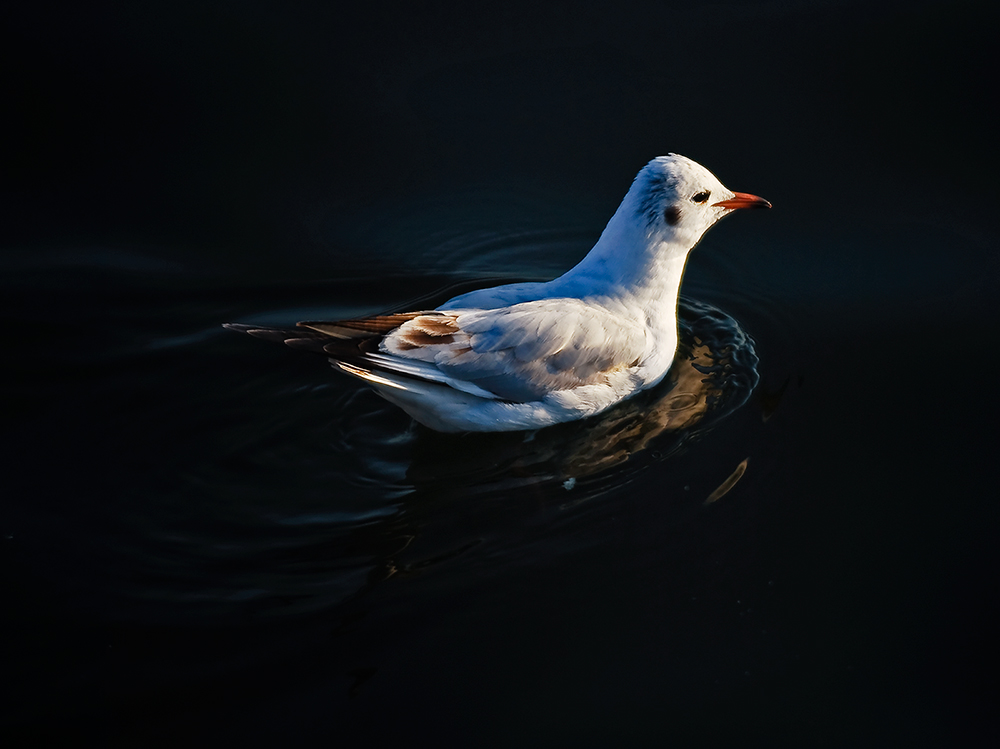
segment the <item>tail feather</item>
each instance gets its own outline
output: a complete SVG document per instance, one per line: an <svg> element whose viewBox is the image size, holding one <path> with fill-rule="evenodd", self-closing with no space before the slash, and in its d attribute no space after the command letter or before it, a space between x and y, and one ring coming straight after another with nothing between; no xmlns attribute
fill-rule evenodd
<svg viewBox="0 0 1000 749"><path fill-rule="evenodd" d="M433 367L420 362L406 363L400 362L398 366L388 368L395 370L385 382L380 382L379 373L386 369L385 363L377 360L386 358L379 353L379 343L386 332L423 313L407 313L354 320L323 323L315 322L301 323L295 328L282 328L230 323L222 325L227 329L247 334L261 339L284 344L296 350L313 352L326 356L343 371L354 376L376 383L399 387L395 382L400 375L405 381L436 379L447 380L443 374L434 377Z"/></svg>
<svg viewBox="0 0 1000 749"><path fill-rule="evenodd" d="M431 363L417 360L406 360L383 354L379 349L379 344L385 334L415 317L434 313L413 312L334 322L303 322L293 329L230 323L222 325L227 329L248 334L254 337L284 344L296 350L309 351L327 356L335 367L346 373L375 385L385 395L385 389L410 391L414 393L433 392L440 393L442 388L463 393L462 398L496 400L497 395L470 382L447 375Z"/></svg>
<svg viewBox="0 0 1000 749"><path fill-rule="evenodd" d="M418 311L374 316L349 320L328 322L320 321L308 321L296 323L299 327L315 331L340 339L359 339L375 337L382 337L406 322L422 315L435 313Z"/></svg>

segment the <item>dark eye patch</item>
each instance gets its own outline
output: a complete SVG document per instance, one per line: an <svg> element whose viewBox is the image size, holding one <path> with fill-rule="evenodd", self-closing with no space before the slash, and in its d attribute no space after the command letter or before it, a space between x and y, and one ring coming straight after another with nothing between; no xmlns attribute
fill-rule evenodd
<svg viewBox="0 0 1000 749"><path fill-rule="evenodd" d="M696 203L703 203L707 201L711 195L710 191L702 191L692 196L691 200Z"/></svg>
<svg viewBox="0 0 1000 749"><path fill-rule="evenodd" d="M670 205L664 210L663 217L667 224L673 226L677 224L680 218L680 209L675 205Z"/></svg>

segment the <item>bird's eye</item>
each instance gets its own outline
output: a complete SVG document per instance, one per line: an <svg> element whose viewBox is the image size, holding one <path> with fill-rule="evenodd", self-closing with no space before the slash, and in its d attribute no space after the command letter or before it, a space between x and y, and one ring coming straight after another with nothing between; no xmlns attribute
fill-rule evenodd
<svg viewBox="0 0 1000 749"><path fill-rule="evenodd" d="M704 203L709 199L710 195L710 191L702 191L692 196L691 200L696 203Z"/></svg>

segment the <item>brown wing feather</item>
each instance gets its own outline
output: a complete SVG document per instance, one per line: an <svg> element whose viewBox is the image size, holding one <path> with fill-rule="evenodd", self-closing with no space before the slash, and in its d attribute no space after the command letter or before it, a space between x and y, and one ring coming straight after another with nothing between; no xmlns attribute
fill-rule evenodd
<svg viewBox="0 0 1000 749"><path fill-rule="evenodd" d="M298 327L306 328L332 337L344 339L366 338L382 336L416 317L427 313L418 311L412 312L382 315L339 321L306 321L297 323Z"/></svg>
<svg viewBox="0 0 1000 749"><path fill-rule="evenodd" d="M337 321L300 321L294 329L273 328L240 324L224 324L226 328L267 340L283 343L294 349L318 352L343 360L353 360L379 350L379 343L385 335L396 330L405 323L410 323L401 342L401 348L417 348L434 343L438 344L450 342L458 331L454 316L433 312L413 311Z"/></svg>

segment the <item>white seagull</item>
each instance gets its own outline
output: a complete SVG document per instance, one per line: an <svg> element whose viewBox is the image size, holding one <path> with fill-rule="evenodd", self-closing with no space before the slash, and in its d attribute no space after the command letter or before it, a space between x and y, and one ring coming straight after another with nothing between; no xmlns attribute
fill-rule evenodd
<svg viewBox="0 0 1000 749"><path fill-rule="evenodd" d="M662 380L672 363L678 343L676 309L687 257L708 229L735 209L771 207L768 200L727 189L709 170L684 156L670 154L653 159L642 169L593 248L575 267L549 282L508 284L463 294L434 309L332 322L302 322L292 330L233 324L225 327L326 354L335 367L365 381L419 422L441 432L479 432L532 430L597 414Z"/></svg>

